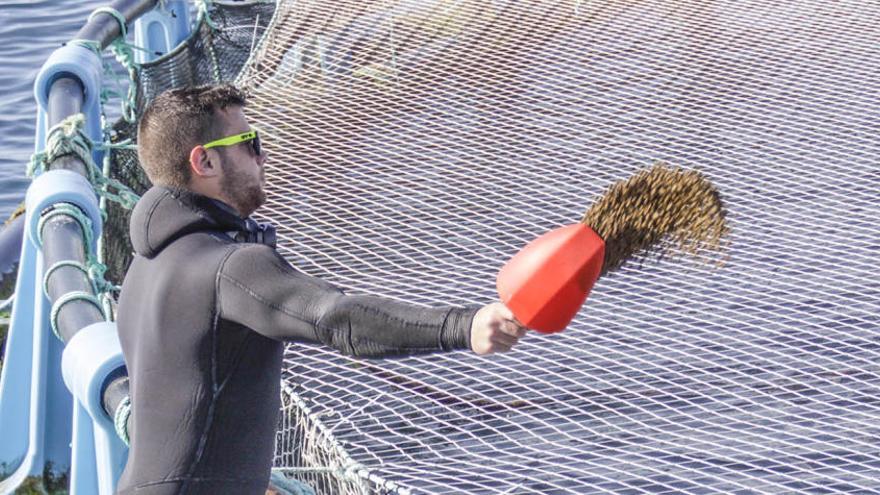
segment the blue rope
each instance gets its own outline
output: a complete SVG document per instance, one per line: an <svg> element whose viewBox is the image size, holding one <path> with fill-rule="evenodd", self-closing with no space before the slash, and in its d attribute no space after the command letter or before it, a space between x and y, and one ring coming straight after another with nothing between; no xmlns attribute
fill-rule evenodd
<svg viewBox="0 0 880 495"><path fill-rule="evenodd" d="M120 31L123 38L127 36L128 30L125 17L121 13L115 9L107 6L108 7L101 7L93 11L88 18L88 21L90 21L97 15L102 13L110 15L116 19L120 27Z"/></svg>
<svg viewBox="0 0 880 495"><path fill-rule="evenodd" d="M118 180L106 176L101 168L94 161L91 151L94 144L82 130L85 120L84 114L80 113L70 116L51 128L48 134L46 148L43 152L33 154L27 170L27 175L32 178L38 171L42 172L46 170L53 161L62 156L72 154L78 157L87 168L89 182L95 187L96 193L118 203L126 209L132 209L139 199L138 195ZM121 148L130 149L131 144L121 143L117 145L109 143L101 143L97 145L107 149ZM116 189L116 193L111 192L110 188ZM107 214L103 209L101 214Z"/></svg>
<svg viewBox="0 0 880 495"><path fill-rule="evenodd" d="M58 329L58 324L57 320L63 306L71 302L83 300L94 305L106 321L106 315L103 307L100 301L93 295L87 292L81 291L71 291L60 297L53 305L50 314L50 319L52 331L59 340L63 340Z"/></svg>
<svg viewBox="0 0 880 495"><path fill-rule="evenodd" d="M46 171L51 163L60 157L71 154L76 156L88 166L93 161L91 155L91 141L82 129L86 118L81 112L68 117L49 129L46 140L46 145L43 151L32 155L26 170L26 175L33 178L38 171L42 172ZM88 171L90 183L94 181L94 172L90 166Z"/></svg>
<svg viewBox="0 0 880 495"><path fill-rule="evenodd" d="M42 231L45 224L48 220L56 216L63 215L71 217L77 221L81 228L83 233L83 238L86 244L87 252L92 244L93 237L91 220L79 208L72 204L68 203L58 203L43 212L38 222L37 229L37 245L41 248L43 243L42 238Z"/></svg>
<svg viewBox="0 0 880 495"><path fill-rule="evenodd" d="M111 314L110 294L119 290L119 287L106 281L104 274L107 269L106 265L99 262L92 252L93 237L91 220L77 206L67 203L60 203L53 206L41 216L37 226L37 240L39 247L43 245L42 234L43 228L48 220L56 216L64 215L76 220L82 230L87 259L85 264L70 260L63 260L55 263L47 269L44 275L42 289L48 298L48 279L54 271L65 266L74 267L82 271L86 276L98 297L82 291L77 291L66 294L53 303L51 314L51 325L53 333L60 338L57 323L57 318L63 305L74 300L85 300L95 305L101 313L104 319L109 321Z"/></svg>
<svg viewBox="0 0 880 495"><path fill-rule="evenodd" d="M215 31L219 29L215 22L211 19L209 11L213 0L194 0L198 10L198 14L205 22L211 29Z"/></svg>
<svg viewBox="0 0 880 495"><path fill-rule="evenodd" d="M113 16L116 20L120 28L120 36L115 39L110 45L110 49L120 64L128 70L130 79L127 99L123 100L122 109L122 116L128 122L133 124L136 120L136 79L139 66L134 60L134 49L149 51L126 42L126 38L128 34L128 29L125 17L118 11L111 7L101 7L93 11L89 17L89 21L97 15L103 13ZM100 56L100 47L98 47L99 53Z"/></svg>
<svg viewBox="0 0 880 495"><path fill-rule="evenodd" d="M48 268L45 273L43 279L43 292L46 297L49 298L48 286L49 280L54 271L63 267L69 267L76 268L82 272L87 277L89 277L89 269L81 263L73 260L63 260L55 263ZM89 280L92 284L93 288L95 288L93 281Z"/></svg>

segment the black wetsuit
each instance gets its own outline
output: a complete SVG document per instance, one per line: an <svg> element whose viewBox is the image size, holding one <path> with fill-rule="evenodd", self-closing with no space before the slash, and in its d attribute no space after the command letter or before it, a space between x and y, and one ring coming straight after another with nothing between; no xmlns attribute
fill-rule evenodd
<svg viewBox="0 0 880 495"><path fill-rule="evenodd" d="M356 356L384 356L469 348L470 327L476 308L425 308L367 296L348 296L325 281L302 274L288 264L271 246L234 240L236 233L250 230L247 223L222 203L190 192L154 187L141 198L131 218L131 238L137 254L124 281L118 309L118 330L130 378L132 399L131 440L128 462L118 486L119 494L263 494L269 479L279 407L279 386L284 341L317 342Z"/></svg>

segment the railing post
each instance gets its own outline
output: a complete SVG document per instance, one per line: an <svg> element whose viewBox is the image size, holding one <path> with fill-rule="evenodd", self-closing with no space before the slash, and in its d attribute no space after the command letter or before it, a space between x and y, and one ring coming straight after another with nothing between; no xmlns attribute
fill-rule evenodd
<svg viewBox="0 0 880 495"><path fill-rule="evenodd" d="M158 7L146 13L135 22L135 44L148 50L136 52L135 56L139 64L149 62L168 53L189 36L190 32L190 21L189 8L186 1L180 0L169 0L164 3L164 8Z"/></svg>
<svg viewBox="0 0 880 495"><path fill-rule="evenodd" d="M101 234L102 217L95 190L89 180L95 172L79 156L67 155L55 158L34 181L28 191L19 275L7 342L0 391L0 494L12 493L31 477L43 477L48 474L61 483L68 476L70 494L112 494L127 459L127 448L116 434L113 414L127 411L128 384L115 324L106 322L101 306L94 304L95 287L86 269ZM93 142L101 142L101 88L104 68L99 54L83 45L72 43L55 51L43 66L35 83L35 96L38 103L35 152L45 151L49 129L74 114L85 114L83 133ZM138 39L154 52L167 53L190 34L188 7L184 0L168 0L158 12L150 12L157 0L116 0L111 7L123 17L126 25L146 13L155 23L139 23ZM77 39L90 40L102 49L126 30L116 15L106 10L92 18L77 34ZM104 151L93 147L91 159L101 164Z"/></svg>
<svg viewBox="0 0 880 495"><path fill-rule="evenodd" d="M53 336L49 326L50 303L43 288L43 272L47 268L40 240L45 232L38 232L41 214L56 203L63 202L75 204L92 218L96 233L100 234L101 218L94 191L84 176L69 170L55 170L43 174L32 183L27 194L25 235L22 244L22 257L6 351L6 364L0 385L0 461L5 479L0 482L0 492L12 491L29 477L50 474L54 477L64 477L70 468L71 396L61 380L60 362L65 343ZM35 84L35 94L41 113L38 117L38 124L48 126L67 117L49 114L50 90L56 83L71 88L65 94L80 92L68 101L72 111L78 112L81 106L87 113L89 137L100 139L100 92L102 65L97 54L81 46L67 45L55 51L41 69ZM46 126L37 130L37 151L45 148ZM81 172L77 166L63 166ZM75 305L69 303L67 311Z"/></svg>
<svg viewBox="0 0 880 495"><path fill-rule="evenodd" d="M73 337L65 349L62 360L62 371L65 383L77 399L74 406L73 466L70 483L70 493L113 493L127 459L127 448L116 436L114 422L103 412L102 393L107 377L124 365L115 323L101 322L84 328Z"/></svg>

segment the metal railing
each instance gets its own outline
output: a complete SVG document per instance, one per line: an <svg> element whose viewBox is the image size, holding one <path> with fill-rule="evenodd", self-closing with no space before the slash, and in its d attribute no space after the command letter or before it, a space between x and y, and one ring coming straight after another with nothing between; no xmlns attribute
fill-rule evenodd
<svg viewBox="0 0 880 495"><path fill-rule="evenodd" d="M77 154L66 154L50 161L28 190L24 237L0 391L0 493L12 493L33 476L44 480L52 471L57 479L68 479L70 493L112 493L127 456L127 448L116 434L117 411L128 406L129 385L114 325L98 302L97 287L88 269L90 253L95 251L94 241L101 233L102 217L88 164ZM157 6L157 0L119 0L95 12L75 37L81 43L70 43L54 52L42 69L35 84L35 95L39 104L36 141L38 150L46 146L47 130L82 112L85 117L85 133L93 142L102 142L100 101L103 67L100 53L123 34L127 25ZM96 163L108 149L93 151Z"/></svg>

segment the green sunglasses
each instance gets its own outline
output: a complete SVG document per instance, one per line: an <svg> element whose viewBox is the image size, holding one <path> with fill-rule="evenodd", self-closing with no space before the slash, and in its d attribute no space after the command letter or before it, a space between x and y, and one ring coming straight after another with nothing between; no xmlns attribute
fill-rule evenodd
<svg viewBox="0 0 880 495"><path fill-rule="evenodd" d="M231 146L243 142L250 142L252 150L256 156L260 156L262 151L260 138L257 130L253 129L252 130L239 134L226 137L212 141L203 145L202 146L206 149L217 147L222 147Z"/></svg>

